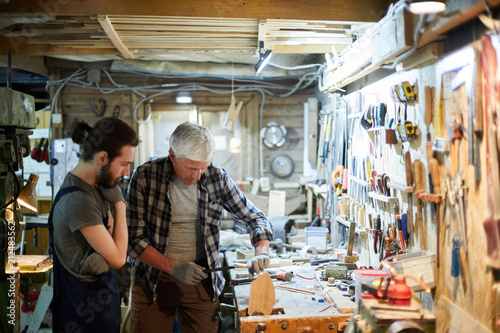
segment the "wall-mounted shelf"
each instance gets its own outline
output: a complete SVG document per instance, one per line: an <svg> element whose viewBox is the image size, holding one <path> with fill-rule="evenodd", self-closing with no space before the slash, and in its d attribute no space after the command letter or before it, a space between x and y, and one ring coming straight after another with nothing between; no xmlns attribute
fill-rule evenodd
<svg viewBox="0 0 500 333"><path fill-rule="evenodd" d="M404 184L393 182L394 181L390 181L388 182L387 183L387 187L393 189L407 193L413 193L414 191L414 187L412 186L402 185Z"/></svg>
<svg viewBox="0 0 500 333"><path fill-rule="evenodd" d="M397 144L398 142L394 129L386 128L382 126L379 127L376 127L368 129L367 132L372 143L376 142L375 141L375 134L376 136L378 132L380 136L380 143L387 144Z"/></svg>
<svg viewBox="0 0 500 333"><path fill-rule="evenodd" d="M347 115L347 118L350 119L361 117L364 114L361 112L357 112L359 113L354 113Z"/></svg>
<svg viewBox="0 0 500 333"><path fill-rule="evenodd" d="M395 201L395 197L378 194L372 191L373 192L368 192L368 195L369 197L382 202L393 204Z"/></svg>
<svg viewBox="0 0 500 333"><path fill-rule="evenodd" d="M350 228L350 226L351 222L348 221L339 216L338 216L335 218L336 222L337 222L349 228ZM355 231L356 234L359 234L360 232L360 228L356 226Z"/></svg>
<svg viewBox="0 0 500 333"><path fill-rule="evenodd" d="M356 183L366 187L370 187L372 185L367 181L365 181L359 178L352 175L349 175L349 181L352 181Z"/></svg>

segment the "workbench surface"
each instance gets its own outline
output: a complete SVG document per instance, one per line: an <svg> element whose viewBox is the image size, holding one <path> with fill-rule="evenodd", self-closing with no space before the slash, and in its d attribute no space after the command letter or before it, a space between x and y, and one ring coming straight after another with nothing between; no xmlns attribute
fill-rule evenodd
<svg viewBox="0 0 500 333"><path fill-rule="evenodd" d="M239 325L240 332L255 332L258 324L262 323L266 324L268 332L292 332L307 331L311 330L315 332L334 332L343 331L348 322L355 307L348 297L342 296L342 292L335 288L327 288L324 290L316 283L313 289L303 289L315 293L314 295L291 291L278 288L276 286L284 286L296 288L295 280L288 282L273 279L273 284L275 287L275 303L273 309L273 313L269 316L249 316L247 313L249 303L250 287L250 283L232 286L235 305L237 309L237 318ZM342 298L339 303L346 302L351 303L349 309L341 313L337 307L337 303L336 298ZM248 273L247 269L238 268L230 271L229 276L233 279L242 274ZM234 264L234 256L230 253L226 253L226 259L229 265ZM320 303L319 299L325 300Z"/></svg>

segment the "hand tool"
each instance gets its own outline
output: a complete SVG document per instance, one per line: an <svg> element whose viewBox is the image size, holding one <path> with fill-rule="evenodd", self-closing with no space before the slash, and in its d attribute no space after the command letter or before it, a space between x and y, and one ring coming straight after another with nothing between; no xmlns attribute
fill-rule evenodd
<svg viewBox="0 0 500 333"><path fill-rule="evenodd" d="M39 142L37 146L38 147L33 148L30 155L31 155L31 158L39 162L41 162L43 161L42 152L42 148L46 139L44 138L42 138Z"/></svg>
<svg viewBox="0 0 500 333"><path fill-rule="evenodd" d="M411 156L409 151L408 150L405 154L406 179L407 186L413 186L412 164L411 160ZM413 209L412 192L408 192L407 194L409 211L408 222L410 236L411 234L413 238L413 226L412 221L413 213ZM411 238L409 241L410 248L412 244Z"/></svg>
<svg viewBox="0 0 500 333"><path fill-rule="evenodd" d="M441 190L440 188L439 169L439 164L436 158L432 158L429 162L429 185L431 196L431 210L434 223L438 220L438 211L437 207L436 202L438 202L439 194Z"/></svg>
<svg viewBox="0 0 500 333"><path fill-rule="evenodd" d="M271 279L277 279L283 281L291 281L293 274L290 272L286 272L282 270L279 270L274 273L276 274L270 274ZM231 279L231 284L234 286L242 284L250 283L259 278L257 277L255 278L247 278L235 279Z"/></svg>
<svg viewBox="0 0 500 333"><path fill-rule="evenodd" d="M326 132L324 140L323 151L323 160L322 158L323 163L324 163L328 155L329 144L331 136L331 132L332 120L333 116L328 115L327 118L327 125Z"/></svg>
<svg viewBox="0 0 500 333"><path fill-rule="evenodd" d="M391 196L390 188L389 188L387 184L391 181L390 180L389 176L384 173L382 176L382 185L384 189L385 195L387 196Z"/></svg>
<svg viewBox="0 0 500 333"><path fill-rule="evenodd" d="M398 233L401 246L401 250L404 251L406 250L405 246L405 242L403 233L401 217L402 216L398 215L396 216L396 220L398 228Z"/></svg>
<svg viewBox="0 0 500 333"><path fill-rule="evenodd" d="M379 244L379 261L382 262L382 259L383 261L385 255L383 254L387 251L384 251L384 243L385 237L384 239L385 230L382 230L379 234L380 243Z"/></svg>
<svg viewBox="0 0 500 333"><path fill-rule="evenodd" d="M326 258L328 259L323 259L311 261L310 265L312 266L316 266L321 264L323 263L334 262L338 262L342 261L340 259L332 258Z"/></svg>
<svg viewBox="0 0 500 333"><path fill-rule="evenodd" d="M417 198L417 208L415 225L415 229L422 227L420 232L419 237L421 237L420 245L422 250L427 250L427 238L426 223L424 223L422 209L422 202L423 200L422 195L426 192L422 190L422 179L423 171L424 167L421 161L417 159L413 162L413 166L416 200Z"/></svg>
<svg viewBox="0 0 500 333"><path fill-rule="evenodd" d="M381 228L381 222L380 215L377 215L376 219L374 237L374 253L377 254L378 252L378 237L380 236Z"/></svg>
<svg viewBox="0 0 500 333"><path fill-rule="evenodd" d="M219 271L223 271L232 269L237 268L234 266L225 266L221 267L218 267L210 269L204 269L204 272L207 273L215 272Z"/></svg>
<svg viewBox="0 0 500 333"><path fill-rule="evenodd" d="M348 240L347 253L346 257L352 258L353 248L354 244L355 230L356 226L356 222L352 222L350 223Z"/></svg>
<svg viewBox="0 0 500 333"><path fill-rule="evenodd" d="M403 213L401 216L401 228L403 236L404 241L408 246L409 238L407 223L407 213Z"/></svg>

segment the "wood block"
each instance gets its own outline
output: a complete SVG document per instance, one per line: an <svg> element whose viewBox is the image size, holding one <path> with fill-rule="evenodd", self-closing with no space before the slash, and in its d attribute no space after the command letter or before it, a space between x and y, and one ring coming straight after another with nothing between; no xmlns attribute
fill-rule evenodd
<svg viewBox="0 0 500 333"><path fill-rule="evenodd" d="M48 256L42 255L16 255L16 262L21 271L32 272L38 271L48 267L52 265L52 260Z"/></svg>
<svg viewBox="0 0 500 333"><path fill-rule="evenodd" d="M355 302L351 301L351 299L342 295L342 291L337 288L327 288L329 289L325 289L329 295L334 301L335 302L335 306L339 312L340 313L345 314L350 313L354 313L355 310L357 306Z"/></svg>
<svg viewBox="0 0 500 333"><path fill-rule="evenodd" d="M237 249L237 259L242 259L246 260L252 258L254 255L255 251L253 250L243 250Z"/></svg>

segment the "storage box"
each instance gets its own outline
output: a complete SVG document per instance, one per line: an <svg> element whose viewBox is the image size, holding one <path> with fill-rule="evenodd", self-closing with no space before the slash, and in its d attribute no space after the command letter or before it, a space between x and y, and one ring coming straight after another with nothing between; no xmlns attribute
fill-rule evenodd
<svg viewBox="0 0 500 333"><path fill-rule="evenodd" d="M318 251L318 252L322 253L326 251L327 247L328 235L328 228L324 227L305 227L306 235L306 245L315 247Z"/></svg>
<svg viewBox="0 0 500 333"><path fill-rule="evenodd" d="M375 280L379 280L383 277L387 277L388 274L385 271L376 269L358 269L354 271L355 289L355 301L358 305L361 297L361 293L362 289L361 287L362 283L369 283Z"/></svg>
<svg viewBox="0 0 500 333"><path fill-rule="evenodd" d="M387 259L386 262L395 268L396 272L405 276L411 276L422 281L424 283L430 288L435 288L435 255L428 251L418 251L416 252L394 256ZM406 284L414 291L424 291L423 287L412 279L406 279Z"/></svg>

